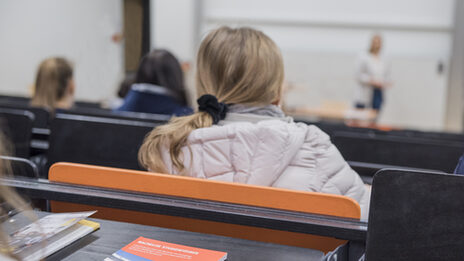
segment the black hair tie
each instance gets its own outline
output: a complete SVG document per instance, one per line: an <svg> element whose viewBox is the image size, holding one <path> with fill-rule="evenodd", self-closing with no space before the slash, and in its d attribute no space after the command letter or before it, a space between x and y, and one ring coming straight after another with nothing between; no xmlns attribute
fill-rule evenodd
<svg viewBox="0 0 464 261"><path fill-rule="evenodd" d="M228 110L228 108L227 104L218 102L217 98L214 96L209 94L205 94L200 97L197 101L197 102L199 106L199 111L203 111L208 113L213 119L213 124L217 124L219 121L224 119Z"/></svg>

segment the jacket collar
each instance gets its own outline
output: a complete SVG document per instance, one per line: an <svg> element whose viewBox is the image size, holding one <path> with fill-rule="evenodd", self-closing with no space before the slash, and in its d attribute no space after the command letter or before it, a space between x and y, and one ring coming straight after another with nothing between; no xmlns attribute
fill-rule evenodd
<svg viewBox="0 0 464 261"><path fill-rule="evenodd" d="M134 91L145 93L153 94L162 95L168 96L175 97L175 94L170 90L168 88L157 85L145 83L137 83L131 85L131 89Z"/></svg>
<svg viewBox="0 0 464 261"><path fill-rule="evenodd" d="M226 116L226 118L217 124L221 126L237 122L246 122L255 123L266 120L279 120L290 123L293 122L293 118L285 115L281 109L277 106L273 105L261 106L248 106L240 104L234 104L229 107L229 111Z"/></svg>

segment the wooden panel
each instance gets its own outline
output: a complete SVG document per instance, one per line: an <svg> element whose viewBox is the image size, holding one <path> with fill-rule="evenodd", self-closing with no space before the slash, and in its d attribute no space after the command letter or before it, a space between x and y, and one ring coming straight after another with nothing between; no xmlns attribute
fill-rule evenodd
<svg viewBox="0 0 464 261"><path fill-rule="evenodd" d="M69 163L57 163L50 168L49 177L50 181L61 182L82 185L175 196L271 208L317 214L360 219L360 208L357 202L348 197L336 195L311 192L306 192L283 189L217 181L163 174ZM259 241L316 249L326 252L345 242L332 238L283 231L192 219L181 217L174 217L155 214L59 202L51 202L52 211L59 212L79 211L89 209L95 209L99 211L96 217L106 219L185 230L190 231L228 236Z"/></svg>
<svg viewBox="0 0 464 261"><path fill-rule="evenodd" d="M307 192L276 188L217 181L147 172L70 163L57 163L50 168L49 177L50 181L55 181L74 184L116 189L176 196L248 205L317 214L360 219L360 207L356 201L348 197L337 195L312 192Z"/></svg>

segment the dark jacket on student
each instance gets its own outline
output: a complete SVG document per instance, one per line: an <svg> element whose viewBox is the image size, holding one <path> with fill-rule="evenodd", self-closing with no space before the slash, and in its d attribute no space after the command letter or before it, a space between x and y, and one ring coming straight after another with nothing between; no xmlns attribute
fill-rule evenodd
<svg viewBox="0 0 464 261"><path fill-rule="evenodd" d="M454 172L455 174L464 175L464 155L462 156L461 156Z"/></svg>
<svg viewBox="0 0 464 261"><path fill-rule="evenodd" d="M151 84L139 83L131 85L131 89L126 96L122 105L115 111L125 111L172 115L181 116L192 114L193 110L189 107L181 105L169 89L159 86Z"/></svg>

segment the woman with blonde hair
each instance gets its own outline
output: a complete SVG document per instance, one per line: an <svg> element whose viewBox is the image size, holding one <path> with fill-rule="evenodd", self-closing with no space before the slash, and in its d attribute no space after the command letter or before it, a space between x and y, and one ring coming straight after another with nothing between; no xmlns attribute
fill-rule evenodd
<svg viewBox="0 0 464 261"><path fill-rule="evenodd" d="M351 197L360 203L363 217L367 217L369 194L358 174L351 169L327 135L316 127L300 123L294 123L292 117L286 117L279 107L284 76L284 69L281 54L275 43L262 32L249 28L237 28L221 27L208 34L201 44L197 57L196 87L198 95L199 112L189 116L173 118L168 124L157 127L147 136L139 152L139 162L146 168L152 171L210 179L299 190L339 194Z"/></svg>
<svg viewBox="0 0 464 261"><path fill-rule="evenodd" d="M25 217L32 221L36 221L37 217L32 211L31 207L12 189L0 183L0 210L1 222L6 222L4 217L8 217L11 211L15 213L23 213ZM10 226L13 224L8 224L0 226L0 260L21 260L13 252L13 250L10 246L10 240L8 234L5 230L6 226ZM6 138L4 134L0 131L0 155L5 156L10 155L13 150L11 143ZM12 173L10 163L4 159L0 159L0 178L6 175L6 173Z"/></svg>
<svg viewBox="0 0 464 261"><path fill-rule="evenodd" d="M366 109L364 108L372 109L378 113L381 109L384 102L384 90L392 86L390 71L390 65L381 54L382 46L382 38L380 34L376 34L372 37L368 53L360 56L357 63L356 74L356 79L359 86L356 94L355 107L359 109Z"/></svg>
<svg viewBox="0 0 464 261"><path fill-rule="evenodd" d="M40 64L36 77L34 93L31 103L32 106L41 107L48 109L53 112L56 109L64 109L62 110L70 109L74 104L74 94L75 86L73 78L73 69L70 63L66 59L59 57L55 57L53 58L49 58L45 60Z"/></svg>

